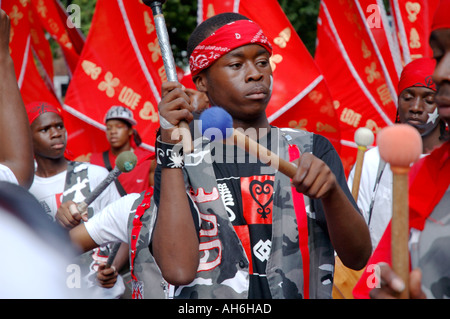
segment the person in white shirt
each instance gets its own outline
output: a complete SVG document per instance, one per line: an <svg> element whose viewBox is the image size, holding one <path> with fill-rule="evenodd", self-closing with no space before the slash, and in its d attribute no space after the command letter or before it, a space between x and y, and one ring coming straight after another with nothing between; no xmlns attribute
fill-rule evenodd
<svg viewBox="0 0 450 319"><path fill-rule="evenodd" d="M132 208L137 199L140 197L140 193L132 193L125 196L104 208L101 212L95 215L82 225L71 230L70 235L74 243L81 247L82 250L90 249L108 243L121 242L128 243L128 223L130 214L136 212Z"/></svg>
<svg viewBox="0 0 450 319"><path fill-rule="evenodd" d="M71 205L82 202L88 194L92 192L107 176L108 172L105 168L87 163L70 161L65 158L66 140L66 131L60 110L56 107L45 102L34 102L26 106L28 116L31 129L36 163L36 170L33 184L30 188L30 192L37 198L50 218L68 229L78 225L81 221L81 214L72 214ZM112 289L100 287L97 282L97 276L98 264L106 261L109 254L109 247L105 246L82 255L80 259L80 267L85 279L85 284L96 292L95 296L99 298L116 298L121 296L126 289L120 276L119 283ZM99 212L102 208L120 198L119 194L114 184L110 184L89 206L87 215L90 217L95 213ZM118 259L117 263L124 262ZM116 270L120 267L118 263Z"/></svg>
<svg viewBox="0 0 450 319"><path fill-rule="evenodd" d="M69 233L71 241L84 252L107 243L126 243L129 247L128 255L130 263L132 299L147 299L174 298L174 287L166 282L152 254L152 240L153 224L156 218L156 206L153 200L153 188L149 187L146 191L139 194L135 193L128 194L104 208L100 213L96 214L86 222L71 229Z"/></svg>
<svg viewBox="0 0 450 319"><path fill-rule="evenodd" d="M442 144L445 131L446 124L439 116L437 106L434 100L436 92L436 86L432 79L436 61L430 58L419 58L406 65L402 72L398 87L398 112L396 122L409 124L418 130L422 137L423 145L423 157ZM357 203L370 229L373 250L375 249L387 226L392 217L392 173L388 164L381 160L377 146L365 152L361 176ZM352 190L354 174L354 167L348 176L348 185Z"/></svg>
<svg viewBox="0 0 450 319"><path fill-rule="evenodd" d="M0 165L0 181L3 181L10 182L14 184L19 184L19 183L16 177L9 167L5 165L1 164Z"/></svg>

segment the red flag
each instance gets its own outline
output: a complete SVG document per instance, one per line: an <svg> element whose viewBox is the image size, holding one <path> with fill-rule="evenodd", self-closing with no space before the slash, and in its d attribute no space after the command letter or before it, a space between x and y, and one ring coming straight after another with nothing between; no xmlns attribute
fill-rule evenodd
<svg viewBox="0 0 450 319"><path fill-rule="evenodd" d="M29 15L29 5L27 1L12 0L7 2L2 2L2 9L7 13L10 18L11 23L10 38L10 53L15 65L15 71L20 91L25 104L35 101L45 101L60 107L60 104L54 93L50 91L39 73L35 64L31 47L32 39L30 24L28 19Z"/></svg>
<svg viewBox="0 0 450 319"><path fill-rule="evenodd" d="M36 12L34 7L31 5L29 5L28 15L28 19L30 27L31 42L31 46L35 55L39 62L42 66L45 78L49 84L53 86L54 69L53 66L53 58L51 48L49 43L45 36L45 33Z"/></svg>
<svg viewBox="0 0 450 319"><path fill-rule="evenodd" d="M375 36L366 14L369 4L377 6L378 1L359 1L348 0L344 1L322 0L320 8L317 35L318 43L315 55L315 60L322 71L332 94L340 122L342 150L340 155L347 173L348 173L356 158L356 145L354 141L354 132L359 127L368 127L375 133L384 126L393 124L396 115L398 72L390 45L381 46L379 41L389 43L388 37L381 41L379 36L386 33L383 22L385 18L381 9L380 13L380 24L376 27L381 29L382 33Z"/></svg>
<svg viewBox="0 0 450 319"><path fill-rule="evenodd" d="M84 46L85 38L82 32L71 22L67 12L64 8L59 0L55 0L55 6L60 17L61 21L66 22L65 24L67 33L75 51L79 55L80 55Z"/></svg>
<svg viewBox="0 0 450 319"><path fill-rule="evenodd" d="M266 111L269 120L272 124L277 126L303 129L327 136L339 153L340 147L340 137L339 124L336 116L331 97L323 77L311 56L287 18L276 0L253 1L249 0L231 1L207 0L199 0L198 5L202 10L199 22L215 14L232 11L241 13L260 25L273 47L274 51L271 59L274 81L272 97Z"/></svg>
<svg viewBox="0 0 450 319"><path fill-rule="evenodd" d="M73 146L74 156L88 156L104 142L104 118L107 111L112 105L122 105L130 109L138 123L136 127L143 141L142 146L150 150L154 150L156 131L159 127L159 118L157 110L157 105L160 99L159 89L166 77L151 10L139 1L107 0L98 0L91 27L80 58L80 62L69 85L65 101L64 109L83 122L73 124L69 137ZM92 126L85 129L86 123L95 127L96 132L102 132L103 138L88 138L84 140L80 136L88 136L85 130L93 130Z"/></svg>
<svg viewBox="0 0 450 319"><path fill-rule="evenodd" d="M440 0L418 0L414 1L400 0L390 0L391 7L396 29L398 33L398 38L397 38L402 55L403 66L414 60L421 57L432 57L432 52L428 41L430 33L432 20L439 1Z"/></svg>
<svg viewBox="0 0 450 319"><path fill-rule="evenodd" d="M391 27L389 23L386 10L384 5L379 5L378 1L374 0L357 0L355 4L361 16L365 18L365 22L364 25L374 48L376 54L383 66L385 75L390 77L390 79L396 91L396 83L398 82L403 67L400 54L400 51L395 33L391 31Z"/></svg>
<svg viewBox="0 0 450 319"><path fill-rule="evenodd" d="M14 1L8 1L8 3L4 2L0 5L9 17L11 26L10 31L10 54L14 62L15 71L20 89L22 83L28 58L29 50L31 44L31 40L29 32L29 24L27 20L28 10L27 3L24 7L18 0Z"/></svg>
<svg viewBox="0 0 450 319"><path fill-rule="evenodd" d="M34 6L42 25L52 37L60 45L65 57L70 73L74 72L78 62L79 54L76 50L67 30L67 21L62 19L59 12L59 5L53 0L31 0L32 5Z"/></svg>

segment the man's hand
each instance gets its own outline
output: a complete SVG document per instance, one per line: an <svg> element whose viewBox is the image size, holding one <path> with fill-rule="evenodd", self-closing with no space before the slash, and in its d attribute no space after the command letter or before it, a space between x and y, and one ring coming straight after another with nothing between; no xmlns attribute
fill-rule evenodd
<svg viewBox="0 0 450 319"><path fill-rule="evenodd" d="M101 263L103 264L100 264L97 272L97 280L100 286L104 288L112 288L115 284L117 281L118 273L115 268L114 266L107 268L105 263Z"/></svg>
<svg viewBox="0 0 450 319"><path fill-rule="evenodd" d="M309 153L302 154L300 159L295 162L298 166L296 174L292 180L293 185L299 193L302 193L314 199L319 199L327 196L329 192L337 187L336 177L327 165L320 159Z"/></svg>
<svg viewBox="0 0 450 319"><path fill-rule="evenodd" d="M185 89L180 83L174 82L164 82L162 85L162 98L158 106L161 125L161 138L163 142L168 143L175 144L181 141L181 135L177 134L178 126L181 121L191 122L193 120L193 116L192 112L195 110L191 103L190 97L186 94Z"/></svg>
<svg viewBox="0 0 450 319"><path fill-rule="evenodd" d="M69 230L76 226L80 224L81 220L86 221L88 220L87 214L84 212L79 212L76 204L72 201L68 201L61 204L57 211L55 218L63 227Z"/></svg>
<svg viewBox="0 0 450 319"><path fill-rule="evenodd" d="M376 288L370 291L370 297L373 299L394 299L398 298L399 293L405 289L405 285L401 278L396 274L388 264L384 263L379 263L378 265L380 268L380 288ZM421 288L421 281L422 275L420 269L415 269L410 272L409 281L409 293L410 299L427 299L425 294Z"/></svg>
<svg viewBox="0 0 450 319"><path fill-rule="evenodd" d="M192 106L196 112L200 113L207 109L210 105L209 100L207 96L204 92L200 92L194 89L186 88L185 93L189 96L191 103Z"/></svg>

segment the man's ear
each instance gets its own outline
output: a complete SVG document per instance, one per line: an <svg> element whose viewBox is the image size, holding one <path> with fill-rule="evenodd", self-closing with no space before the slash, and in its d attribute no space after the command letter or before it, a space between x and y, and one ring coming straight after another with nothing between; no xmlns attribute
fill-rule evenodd
<svg viewBox="0 0 450 319"><path fill-rule="evenodd" d="M201 72L193 78L193 81L198 91L201 92L206 93L207 91L206 81L206 77L205 72Z"/></svg>

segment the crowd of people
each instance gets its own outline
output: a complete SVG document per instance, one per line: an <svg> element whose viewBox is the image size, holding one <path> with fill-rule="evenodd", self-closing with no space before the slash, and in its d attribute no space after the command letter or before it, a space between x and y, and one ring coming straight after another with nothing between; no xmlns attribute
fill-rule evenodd
<svg viewBox="0 0 450 319"><path fill-rule="evenodd" d="M61 110L45 102L23 103L8 50L10 26L6 13L0 10L0 128L0 250L4 257L0 265L0 298L84 298L289 299L304 298L327 299L332 297L335 257L350 269L361 270L370 265L379 265L379 285L367 285L371 272L363 272L353 291L355 298L395 298L407 286L410 298L450 298L450 256L446 249L450 236L450 145L448 128L450 115L450 0L441 0L432 27L430 42L434 56L415 60L404 67L398 86L398 112L396 122L412 125L422 137L424 155L411 168L409 194L411 272L406 286L390 266L390 222L392 215L392 172L375 147L366 152L357 201L351 195L354 171L347 180L338 154L326 137L308 132L271 126L265 113L274 81L270 64L272 46L257 23L238 13L223 13L207 19L194 30L188 42L191 75L197 90L188 90L177 82L164 82L161 89L162 97L158 106L160 121L155 154L141 148L133 112L123 106L113 105L105 116L106 136L111 148L91 156L91 163L66 160L67 135ZM195 123L200 112L197 103L206 99L211 106L220 106L230 114L232 128L254 133L252 138L295 167L295 175L287 176L274 166L241 150L229 141L201 138L193 140L193 152L183 152L181 136L177 131L181 122ZM82 212L77 206L114 170L116 157L124 151L134 152L139 160L131 173L122 174L112 183ZM25 254L33 266L31 271L16 260Z"/></svg>

